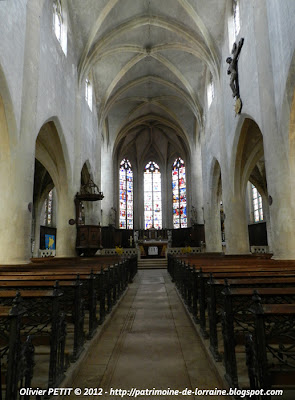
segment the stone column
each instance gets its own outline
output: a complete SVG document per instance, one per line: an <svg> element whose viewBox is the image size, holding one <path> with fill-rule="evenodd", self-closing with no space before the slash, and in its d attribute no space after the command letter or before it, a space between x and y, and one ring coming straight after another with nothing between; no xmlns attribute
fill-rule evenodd
<svg viewBox="0 0 295 400"><path fill-rule="evenodd" d="M75 219L75 209L74 200L75 192L67 192L64 190L57 190L58 196L57 224L56 252L56 257L72 257L76 255L75 245L76 237L76 225L70 225L69 222L70 219Z"/></svg>
<svg viewBox="0 0 295 400"><path fill-rule="evenodd" d="M170 196L168 195L169 191L167 179L167 175L169 174L169 168L166 162L163 166L163 169L160 169L161 175L161 183L162 203L162 226L163 228L167 228L169 219L169 211L171 215L172 210L172 206L170 203ZM170 194L171 192L171 186L170 188Z"/></svg>
<svg viewBox="0 0 295 400"><path fill-rule="evenodd" d="M117 212L117 221L118 219L118 214L117 205L113 205L114 193L114 178L113 165L112 152L110 147L104 142L102 145L101 163L103 172L101 175L101 189L104 195L104 198L101 203L101 207L103 211L102 214L102 226L109 226L109 214L112 207L116 208Z"/></svg>
<svg viewBox="0 0 295 400"><path fill-rule="evenodd" d="M291 196L290 174L288 162L288 154L285 149L284 132L281 132L277 119L277 113L275 101L275 97L274 81L269 36L269 29L267 11L269 5L266 0L262 0L259 4L255 3L254 26L256 39L256 59L258 75L259 95L259 99L261 106L261 116L264 146L265 162L268 188L268 192L272 199L272 203L269 208L270 213L271 231L271 238L272 250L274 254L274 258L281 259L295 259L295 226L294 222L295 218L295 209L294 202Z"/></svg>
<svg viewBox="0 0 295 400"><path fill-rule="evenodd" d="M205 217L205 228L206 248L206 252L222 252L221 230L220 219L220 206L217 204L209 206L208 204L204 209Z"/></svg>
<svg viewBox="0 0 295 400"><path fill-rule="evenodd" d="M198 142L197 144L191 146L192 150L191 155L191 165L190 182L187 178L187 183L188 189L187 194L190 195L191 201L191 205L189 203L190 211L193 205L196 209L197 215L197 224L204 224L203 205L203 189L202 166L202 161L201 146ZM190 218L192 214L189 211L188 216ZM190 225L190 221L188 221L188 225Z"/></svg>
<svg viewBox="0 0 295 400"><path fill-rule="evenodd" d="M225 226L226 248L226 254L250 254L249 240L248 229L248 224L246 215L245 202L245 198L241 198L237 196L232 196L228 195L226 189L223 192L224 209L225 215L225 220L224 222Z"/></svg>
<svg viewBox="0 0 295 400"><path fill-rule="evenodd" d="M20 129L20 133L18 137L17 143L11 142L10 155L1 155L0 168L0 179L2 190L0 198L0 224L2 232L0 244L0 264L15 264L28 262L31 256L31 227L32 215L28 205L32 203L34 176L34 151L35 147L34 136L36 129L36 116L38 92L39 63L40 51L40 23L44 0L30 0L27 4L25 45L24 54L23 84L21 96L22 97Z"/></svg>
<svg viewBox="0 0 295 400"><path fill-rule="evenodd" d="M0 244L0 264L12 264L25 263L29 262L31 255L31 232L32 210L29 209L29 203L32 208L33 178L33 162L34 158L32 153L27 154L24 148L23 151L15 152L14 157L9 158L5 155L1 158L0 167L0 180L2 189L0 199L0 224L2 233Z"/></svg>
<svg viewBox="0 0 295 400"><path fill-rule="evenodd" d="M137 212L138 216L138 227L139 229L143 229L145 228L144 219L144 175L143 168L138 165L137 168L138 171L137 175L138 179L137 188L138 200L137 204L134 204L134 211Z"/></svg>
<svg viewBox="0 0 295 400"><path fill-rule="evenodd" d="M42 205L42 203L40 200L35 203L34 206L35 213L34 228L34 246L33 257L39 257L40 239L40 221Z"/></svg>

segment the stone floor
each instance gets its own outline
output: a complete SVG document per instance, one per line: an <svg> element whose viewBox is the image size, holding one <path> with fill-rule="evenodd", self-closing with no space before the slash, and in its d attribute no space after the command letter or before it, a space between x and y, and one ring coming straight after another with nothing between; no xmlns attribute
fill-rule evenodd
<svg viewBox="0 0 295 400"><path fill-rule="evenodd" d="M115 311L100 337L92 346L90 352L85 359L73 384L73 388L81 388L83 393L85 388L102 388L101 392L104 396L86 395L82 396L73 395L63 397L69 399L86 399L105 398L118 399L123 398L117 393L111 393L111 389L129 390L135 388L139 390L150 389L172 389L177 390L191 389L222 389L221 384L211 367L210 363L203 349L198 335L186 313L166 270L140 270L135 278L134 283L130 285L127 293ZM153 395L143 394L137 397L144 400L161 399L200 399L209 398L213 400L222 398L219 396L189 396Z"/></svg>

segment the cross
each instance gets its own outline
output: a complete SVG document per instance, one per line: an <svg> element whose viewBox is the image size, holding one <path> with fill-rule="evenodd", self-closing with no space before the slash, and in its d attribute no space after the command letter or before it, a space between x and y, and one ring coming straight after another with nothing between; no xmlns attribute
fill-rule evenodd
<svg viewBox="0 0 295 400"><path fill-rule="evenodd" d="M131 237L130 235L129 242L130 247L132 247L133 239L132 235Z"/></svg>

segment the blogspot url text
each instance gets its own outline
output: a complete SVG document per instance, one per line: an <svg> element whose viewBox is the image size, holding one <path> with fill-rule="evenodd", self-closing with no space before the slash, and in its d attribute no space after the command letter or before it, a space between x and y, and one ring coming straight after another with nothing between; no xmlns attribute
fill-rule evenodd
<svg viewBox="0 0 295 400"><path fill-rule="evenodd" d="M19 392L21 396L65 396L69 395L84 396L102 396L106 395L111 396L118 396L122 398L131 397L138 398L136 397L147 396L238 396L242 398L248 397L249 398L260 395L261 396L279 396L283 395L283 390L275 389L277 390L268 390L260 389L256 390L246 389L231 388L228 390L213 388L215 389L198 389L200 388L190 389L186 388L182 390L168 388L166 389L158 389L154 388L150 389L139 389L135 388L127 389L110 388L109 390L104 390L103 388L93 387L91 388L50 388L46 389L34 388L21 388Z"/></svg>

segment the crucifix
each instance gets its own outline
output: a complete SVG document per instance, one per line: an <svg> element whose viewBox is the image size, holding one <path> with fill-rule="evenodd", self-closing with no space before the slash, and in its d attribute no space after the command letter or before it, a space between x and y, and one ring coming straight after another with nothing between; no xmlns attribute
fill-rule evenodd
<svg viewBox="0 0 295 400"><path fill-rule="evenodd" d="M129 246L132 247L133 242L133 238L131 235L128 241L129 241Z"/></svg>
<svg viewBox="0 0 295 400"><path fill-rule="evenodd" d="M236 103L235 108L236 114L240 114L242 107L242 103L240 97L239 89L238 70L238 61L240 53L242 47L244 42L244 38L241 38L237 46L237 43L235 42L232 49L231 54L232 56L227 57L226 61L229 65L228 69L227 70L227 74L230 75L230 86L232 91L232 95L235 99L236 96Z"/></svg>

